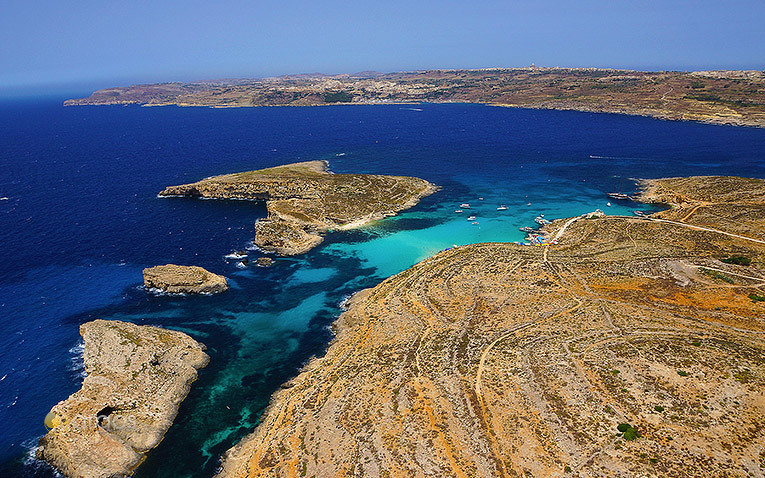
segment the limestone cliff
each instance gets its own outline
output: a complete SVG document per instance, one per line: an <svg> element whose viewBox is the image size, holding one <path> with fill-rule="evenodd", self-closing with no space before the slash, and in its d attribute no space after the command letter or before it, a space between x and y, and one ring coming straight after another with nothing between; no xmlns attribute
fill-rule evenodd
<svg viewBox="0 0 765 478"><path fill-rule="evenodd" d="M84 343L84 362L86 375L80 390L56 405L46 419L46 425L51 429L40 441L37 457L46 460L68 478L106 478L128 474L141 463L146 453L158 444L174 420L179 405L189 392L191 383L197 378L197 370L207 365L209 358L203 351L205 347L188 336L180 332L116 321L95 320L81 325L80 330Z"/></svg>
<svg viewBox="0 0 765 478"><path fill-rule="evenodd" d="M423 197L436 192L436 187L425 180L409 177L360 174L333 174L327 171L328 164L324 161L311 161L254 171L211 177L195 183L168 187L159 196L180 196L227 199L267 200L268 218L257 222L255 229L255 244L263 250L285 255L303 254L323 241L322 234L328 230L352 228L391 215L415 205Z"/></svg>
<svg viewBox="0 0 765 478"><path fill-rule="evenodd" d="M495 243L464 246L442 252L360 294L336 323L337 335L324 357L311 361L296 378L276 394L256 431L227 453L218 478L313 476L413 477L608 476L760 476L765 462L765 326L764 322L765 243L709 224L704 228L659 218L585 216L548 225L548 234L560 234L557 246L532 247ZM765 195L763 182L755 182L716 214L730 214ZM728 178L705 178L711 191L728 189ZM765 229L765 219L751 219L752 232ZM681 192L677 184L667 180L663 186ZM748 265L731 257L748 257Z"/></svg>

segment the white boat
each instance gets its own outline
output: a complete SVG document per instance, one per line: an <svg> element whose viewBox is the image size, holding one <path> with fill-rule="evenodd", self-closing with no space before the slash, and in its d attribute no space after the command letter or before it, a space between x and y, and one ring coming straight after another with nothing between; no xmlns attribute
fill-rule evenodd
<svg viewBox="0 0 765 478"><path fill-rule="evenodd" d="M541 216L544 216L542 215L538 216L533 220L536 222L536 223L543 226L551 223L552 222L548 220Z"/></svg>
<svg viewBox="0 0 765 478"><path fill-rule="evenodd" d="M631 200L632 198L628 195L623 193L617 192L613 192L611 193L607 193L607 196L614 199L621 200Z"/></svg>
<svg viewBox="0 0 765 478"><path fill-rule="evenodd" d="M611 207L611 203L609 201L608 203L607 201L606 206Z"/></svg>
<svg viewBox="0 0 765 478"><path fill-rule="evenodd" d="M464 209L468 209L470 208L470 204L466 203L462 203L464 204L460 204L460 208Z"/></svg>
<svg viewBox="0 0 765 478"><path fill-rule="evenodd" d="M471 215L467 217L467 220L469 221L473 221L477 218L476 217L475 215Z"/></svg>
<svg viewBox="0 0 765 478"><path fill-rule="evenodd" d="M485 199L482 197L477 198L481 201L482 201Z"/></svg>
<svg viewBox="0 0 765 478"><path fill-rule="evenodd" d="M462 209L459 209L455 210L455 213L462 213L463 211Z"/></svg>
<svg viewBox="0 0 765 478"><path fill-rule="evenodd" d="M506 205L503 204L498 207L497 208L498 211L503 211L508 209Z"/></svg>
<svg viewBox="0 0 765 478"><path fill-rule="evenodd" d="M480 223L476 221L475 221L471 223L474 225L478 225Z"/></svg>

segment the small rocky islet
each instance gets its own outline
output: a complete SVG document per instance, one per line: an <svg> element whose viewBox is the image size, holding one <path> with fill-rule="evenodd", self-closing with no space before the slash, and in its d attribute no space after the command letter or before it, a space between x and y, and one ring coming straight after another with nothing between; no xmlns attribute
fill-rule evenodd
<svg viewBox="0 0 765 478"><path fill-rule="evenodd" d="M171 294L213 294L223 292L229 288L225 277L212 273L201 267L195 266L184 266L171 264L143 269L144 287L150 290L157 290Z"/></svg>
<svg viewBox="0 0 765 478"><path fill-rule="evenodd" d="M63 401L55 405L46 419L46 425L50 430L40 441L36 456L46 461L68 478L107 478L129 475L143 460L147 452L159 444L178 412L178 407L188 393L192 384L197 378L197 370L206 366L209 361L205 346L183 333L150 326L142 326L114 320L96 320L80 325L80 331L84 344L83 358L86 375L79 390Z"/></svg>

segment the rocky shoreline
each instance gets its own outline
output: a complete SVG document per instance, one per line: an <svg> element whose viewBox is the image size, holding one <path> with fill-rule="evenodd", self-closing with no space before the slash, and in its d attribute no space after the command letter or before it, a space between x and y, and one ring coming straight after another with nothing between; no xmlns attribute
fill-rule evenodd
<svg viewBox="0 0 765 478"><path fill-rule="evenodd" d="M129 475L143 460L147 452L159 444L177 414L179 405L189 392L191 384L197 379L197 370L206 366L209 361L204 346L183 333L149 326L141 326L119 321L96 320L81 325L80 330L84 343L84 366L87 374L80 389L67 399L57 404L46 418L46 425L50 430L40 441L37 457L46 461L68 478L107 478Z"/></svg>
<svg viewBox="0 0 765 478"><path fill-rule="evenodd" d="M440 70L350 75L324 75L194 83L169 83L111 88L97 91L87 98L67 100L64 105L140 104L150 106L169 105L219 107L286 106L314 106L334 104L473 103L512 107L582 111L645 116L669 120L695 121L713 124L765 127L765 71L700 71L694 72L660 71L654 72L597 68L531 68L496 68L472 70Z"/></svg>
<svg viewBox="0 0 765 478"><path fill-rule="evenodd" d="M468 245L442 252L352 298L335 325L337 334L324 357L314 359L275 395L255 431L226 453L218 478L297 476L354 476L377 477L433 476L484 477L509 476L699 476L756 475L761 469L764 437L755 431L764 426L762 407L765 384L765 334L760 297L765 283L765 243L752 233L765 231L765 181L740 178L693 178L652 179L647 185L662 194L645 194L644 199L660 200L675 206L650 217L605 216L554 221L548 232L564 231L557 246L529 247L498 243ZM736 221L742 211L760 211L742 224Z"/></svg>
<svg viewBox="0 0 765 478"><path fill-rule="evenodd" d="M254 244L262 250L283 255L295 255L304 253L321 243L326 231L355 228L415 206L421 198L436 192L437 186L419 178L363 174L334 174L329 172L327 161L309 161L260 170L210 177L195 183L168 187L158 194L164 197L175 197L179 196L224 199L266 200L268 218L256 222Z"/></svg>

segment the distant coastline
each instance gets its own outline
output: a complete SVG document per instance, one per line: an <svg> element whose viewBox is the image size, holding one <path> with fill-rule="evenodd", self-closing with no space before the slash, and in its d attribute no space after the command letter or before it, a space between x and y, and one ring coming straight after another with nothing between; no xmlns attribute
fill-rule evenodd
<svg viewBox="0 0 765 478"><path fill-rule="evenodd" d="M686 72L654 72L593 68L545 68L530 67L510 69L435 70L389 73L366 72L349 75L299 75L260 79L224 80L190 83L162 83L109 88L96 91L87 98L71 99L64 102L64 106L134 104L148 106L202 106L219 108L230 107L279 106L314 106L340 104L406 104L426 102L435 103L479 103L496 106L612 113L737 126L765 127L765 72L734 70Z"/></svg>

